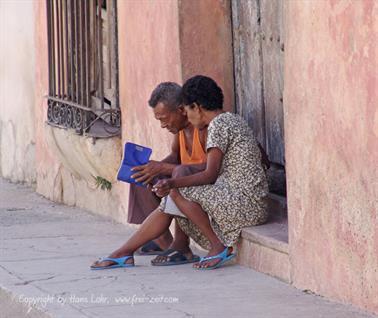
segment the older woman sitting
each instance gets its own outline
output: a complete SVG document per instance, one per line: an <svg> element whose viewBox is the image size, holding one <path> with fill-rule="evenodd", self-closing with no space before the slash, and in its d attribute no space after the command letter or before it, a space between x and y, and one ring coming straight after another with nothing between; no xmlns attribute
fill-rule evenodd
<svg viewBox="0 0 378 318"><path fill-rule="evenodd" d="M207 145L207 165L204 171L185 177L160 181L155 187L158 194L162 195L169 191L169 195L186 218L177 218L181 228L192 238L203 247L209 250L208 255L195 264L195 268L216 268L233 257L232 247L237 241L243 227L261 224L266 221L267 216L265 199L268 191L266 176L261 161L261 155L258 145L252 131L244 120L237 115L223 111L223 95L221 90L213 80L204 76L195 76L187 81L183 87L183 101L188 119L194 127L201 129L208 128Z"/></svg>

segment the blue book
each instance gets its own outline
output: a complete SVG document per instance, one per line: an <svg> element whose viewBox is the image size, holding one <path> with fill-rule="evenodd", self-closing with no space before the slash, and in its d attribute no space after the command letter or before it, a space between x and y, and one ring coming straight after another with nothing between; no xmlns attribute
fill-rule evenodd
<svg viewBox="0 0 378 318"><path fill-rule="evenodd" d="M133 183L139 186L146 187L143 183L134 181L136 180L130 177L137 172L131 170L133 167L143 165L148 163L152 150L149 148L132 143L126 142L124 149L124 154L122 162L118 172L117 179L118 180L130 183Z"/></svg>

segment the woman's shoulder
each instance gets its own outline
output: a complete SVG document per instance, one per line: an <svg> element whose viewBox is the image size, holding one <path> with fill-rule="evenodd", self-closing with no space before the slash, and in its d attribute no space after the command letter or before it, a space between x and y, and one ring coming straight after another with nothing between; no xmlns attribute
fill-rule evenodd
<svg viewBox="0 0 378 318"><path fill-rule="evenodd" d="M229 112L225 112L217 116L213 121L213 125L216 127L223 126L236 133L250 133L250 128L247 122L238 114L233 113Z"/></svg>
<svg viewBox="0 0 378 318"><path fill-rule="evenodd" d="M231 126L235 125L239 125L244 121L239 115L229 112L224 112L215 117L211 123L213 126L224 125Z"/></svg>

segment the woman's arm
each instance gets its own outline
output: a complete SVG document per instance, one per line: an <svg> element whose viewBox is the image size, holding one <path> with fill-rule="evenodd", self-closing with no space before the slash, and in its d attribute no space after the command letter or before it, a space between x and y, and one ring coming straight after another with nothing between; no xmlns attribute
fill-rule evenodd
<svg viewBox="0 0 378 318"><path fill-rule="evenodd" d="M215 183L218 177L222 163L223 157L223 152L218 148L213 147L209 149L207 153L207 161L206 168L204 171L188 176L173 179L169 179L161 180L154 186L153 190L159 195L159 193L164 193L168 190L172 188L179 188L192 186L196 186Z"/></svg>
<svg viewBox="0 0 378 318"><path fill-rule="evenodd" d="M171 179L172 180L171 184L171 188L179 188L183 187L196 186L215 183L218 177L222 163L223 155L222 151L218 148L210 148L207 154L207 160L206 169L198 173L192 175L179 178Z"/></svg>

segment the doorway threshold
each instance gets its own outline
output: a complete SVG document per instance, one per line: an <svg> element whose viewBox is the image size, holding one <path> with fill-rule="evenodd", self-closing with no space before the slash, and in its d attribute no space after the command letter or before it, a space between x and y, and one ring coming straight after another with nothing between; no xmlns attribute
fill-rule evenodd
<svg viewBox="0 0 378 318"><path fill-rule="evenodd" d="M267 223L259 226L244 228L242 232L241 239L238 245L238 257L237 262L241 265L249 267L257 271L270 275L291 284L290 265L289 254L288 233L287 210L286 198L273 194L269 194L269 218Z"/></svg>

